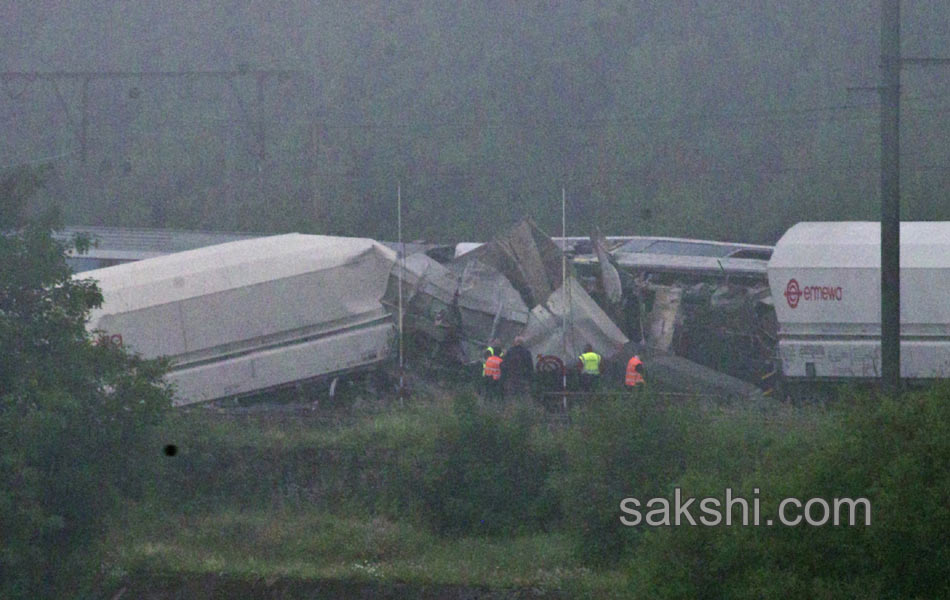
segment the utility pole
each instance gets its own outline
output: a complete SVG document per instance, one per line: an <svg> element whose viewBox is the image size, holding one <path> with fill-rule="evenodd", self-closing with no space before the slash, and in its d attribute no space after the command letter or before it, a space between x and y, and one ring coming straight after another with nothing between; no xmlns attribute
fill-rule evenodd
<svg viewBox="0 0 950 600"><path fill-rule="evenodd" d="M895 394L901 388L900 347L900 115L901 73L904 66L950 66L950 58L936 57L903 57L901 51L900 0L881 0L881 86L848 88L848 91L874 90L880 92L881 178L881 374L882 391Z"/></svg>
<svg viewBox="0 0 950 600"><path fill-rule="evenodd" d="M901 65L900 29L900 0L882 0L881 41L881 66L882 72L880 126L881 140L881 368L883 391L893 394L899 391L901 379L900 336L900 150L899 128Z"/></svg>

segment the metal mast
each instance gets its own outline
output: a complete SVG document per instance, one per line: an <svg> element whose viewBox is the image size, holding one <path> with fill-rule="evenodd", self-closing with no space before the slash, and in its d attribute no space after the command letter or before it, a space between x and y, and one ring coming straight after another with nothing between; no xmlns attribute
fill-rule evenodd
<svg viewBox="0 0 950 600"><path fill-rule="evenodd" d="M881 139L881 363L882 382L885 392L896 393L900 387L900 188L899 129L901 66L900 31L900 0L882 0L881 45L881 64L882 72L880 125Z"/></svg>

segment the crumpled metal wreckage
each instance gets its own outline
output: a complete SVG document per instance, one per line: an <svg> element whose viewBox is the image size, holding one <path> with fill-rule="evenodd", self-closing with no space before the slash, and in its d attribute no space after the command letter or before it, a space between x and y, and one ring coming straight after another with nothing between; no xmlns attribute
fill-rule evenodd
<svg viewBox="0 0 950 600"><path fill-rule="evenodd" d="M735 251L723 243L724 250L742 258L722 258L687 254L694 243L698 252L709 252L711 244L701 241L681 240L677 255L625 253L614 248L612 252L600 249L609 245L596 231L591 237L594 252L575 258L575 264L586 287L602 304L611 306L604 282L611 272L619 273L623 297L621 309L614 314L623 329L651 358L650 362L671 365L671 382L684 382L685 388L695 392L697 386L672 372L693 373L688 379L702 382L698 389L728 390L728 395L750 395L752 384L767 392L774 380L777 324L767 281L767 247L741 247ZM661 238L668 246L673 243ZM638 239L640 245L648 243Z"/></svg>
<svg viewBox="0 0 950 600"><path fill-rule="evenodd" d="M617 355L629 340L584 289L568 264L566 286L562 280L561 250L535 225L527 219L485 245L443 264L422 253L407 256L394 267L383 303L397 309L400 279L403 287L404 327L423 334L446 348L443 354L463 363L480 363L485 346L498 339L503 347L510 346L516 336L521 336L533 356L555 355L565 362L572 362L588 342L607 358Z"/></svg>
<svg viewBox="0 0 950 600"><path fill-rule="evenodd" d="M76 274L98 278L107 302L90 323L147 356L172 356L183 403L250 393L291 382L370 368L391 357L392 320L403 288L405 332L424 338L433 359L425 365L480 363L484 348L497 338L506 347L520 334L533 355L552 358L544 365L573 365L587 343L608 359L609 367L622 366L634 351L644 358L651 380L674 386L688 380L702 382L693 389L715 389L713 378L694 363L753 382L766 373L775 349L776 325L765 273L770 247L667 238L622 237L550 238L528 219L489 242L460 255L461 245L395 244L362 239L299 235L211 240L203 234L159 247L143 243L169 237L168 232L109 232L98 260L147 260ZM171 320L146 316L166 310L177 305L176 328L152 329ZM247 314L270 316L251 330L246 327ZM277 301L285 308L260 312L258 304ZM138 252L128 253L129 235L139 235ZM228 311L213 311L228 297ZM194 249L213 241L225 243ZM227 255L226 264L214 256ZM706 375L682 376L689 371Z"/></svg>
<svg viewBox="0 0 950 600"><path fill-rule="evenodd" d="M439 347L438 355L463 364L481 362L483 349L496 339L506 348L520 334L533 356L557 357L562 364L573 365L587 343L612 363L623 364L635 352L645 359L654 380L672 389L749 397L758 393L748 382L759 374L750 374L745 381L695 362L696 355L683 346L696 334L709 335L709 328L732 328L745 334L762 319L749 319L748 311L755 313L764 294L755 286L699 278L686 273L674 278L656 278L646 271L631 271L616 263L608 253L606 240L598 232L591 236L591 245L600 261L582 263L580 276L572 261L567 263L566 282L562 281L562 253L559 247L530 220L524 220L488 243L443 264L420 252L406 257L393 268L384 302L395 310L402 279L405 329L422 335ZM768 353L769 348L753 343L755 352Z"/></svg>

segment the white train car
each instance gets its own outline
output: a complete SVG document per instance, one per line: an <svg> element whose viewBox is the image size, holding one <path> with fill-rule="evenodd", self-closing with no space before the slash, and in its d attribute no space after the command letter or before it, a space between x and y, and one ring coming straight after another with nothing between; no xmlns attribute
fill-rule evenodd
<svg viewBox="0 0 950 600"><path fill-rule="evenodd" d="M80 273L74 277L96 279L105 297L102 307L92 313L88 326L113 343L118 343L149 358L164 356L171 358L172 369L166 378L176 386L176 404L180 405L242 395L290 383L362 369L383 361L390 352L393 329L391 316L381 303L396 253L370 239L290 234L231 242Z"/></svg>
<svg viewBox="0 0 950 600"><path fill-rule="evenodd" d="M803 222L790 228L776 245L768 265L768 277L779 326L778 352L784 377L790 380L848 380L878 378L881 372L880 224L876 222ZM950 252L950 222L903 222L901 230L901 374L903 378L923 380L950 376Z"/></svg>

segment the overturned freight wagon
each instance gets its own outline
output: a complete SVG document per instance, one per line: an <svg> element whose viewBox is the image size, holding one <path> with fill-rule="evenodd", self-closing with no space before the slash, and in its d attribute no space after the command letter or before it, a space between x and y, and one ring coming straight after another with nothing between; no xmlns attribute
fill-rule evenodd
<svg viewBox="0 0 950 600"><path fill-rule="evenodd" d="M792 226L778 242L768 266L768 275L779 326L779 352L783 375L790 381L867 379L879 377L881 372L880 336L881 332L880 224L875 222L806 222ZM950 305L945 298L950 286L950 222L904 222L900 231L901 300L900 315L901 341L901 376L910 379L928 379L950 377Z"/></svg>
<svg viewBox="0 0 950 600"><path fill-rule="evenodd" d="M393 331L391 314L380 304L396 254L370 239L289 234L226 243L86 272L75 277L96 279L103 293L103 306L92 313L88 326L107 338L149 358L167 356L173 364L167 379L176 386L176 404L182 405L256 392L284 384L361 369L379 363L390 354Z"/></svg>

